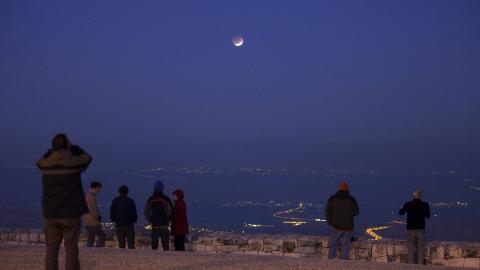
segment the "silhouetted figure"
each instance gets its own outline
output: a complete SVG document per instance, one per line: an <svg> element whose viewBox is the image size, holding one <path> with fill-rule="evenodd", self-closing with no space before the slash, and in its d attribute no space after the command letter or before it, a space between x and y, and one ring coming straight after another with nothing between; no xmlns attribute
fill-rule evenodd
<svg viewBox="0 0 480 270"><path fill-rule="evenodd" d="M185 251L185 238L188 233L188 222L187 218L186 205L184 201L184 194L182 190L177 190L173 192L173 199L174 203L173 207L171 231L174 236L174 245L176 251Z"/></svg>
<svg viewBox="0 0 480 270"><path fill-rule="evenodd" d="M406 203L403 206L399 211L400 216L407 213L407 237L408 259L408 263L415 264L424 264L424 255L425 233L425 218L430 218L430 208L428 203L421 200L421 190L417 190L412 193L413 200Z"/></svg>
<svg viewBox="0 0 480 270"><path fill-rule="evenodd" d="M89 212L83 216L83 219L88 236L87 239L87 247L94 247L95 238L97 238L96 247L105 247L105 234L102 228L101 223L101 216L97 206L96 196L101 190L102 184L98 182L92 182L90 186L90 190L86 193L85 199Z"/></svg>
<svg viewBox="0 0 480 270"><path fill-rule="evenodd" d="M46 245L46 270L58 270L58 260L59 250L63 239L65 250L65 270L76 270L80 269L80 264L78 254L78 243L81 227L80 217L88 211L84 198L84 193L81 181L81 173L86 170L92 159L86 152L76 145L71 145L65 134L57 134L52 141L52 148L36 163L43 175L42 180L43 190L42 203L43 215L46 220L44 225Z"/></svg>
<svg viewBox="0 0 480 270"><path fill-rule="evenodd" d="M147 201L144 211L145 216L147 220L152 226L151 243L152 250L157 250L159 243L159 237L161 240L163 250L169 250L169 239L170 235L169 230L170 223L172 210L172 203L170 199L163 193L164 187L163 183L161 181L157 181L154 186L154 190L153 194Z"/></svg>
<svg viewBox="0 0 480 270"><path fill-rule="evenodd" d="M328 258L331 259L335 258L338 243L340 242L341 246L341 253L340 258L344 260L348 260L348 253L353 233L354 225L353 218L359 214L359 209L355 198L349 194L349 186L343 181L339 184L339 188L338 192L329 198L326 207L326 216L327 222L332 228L329 243L329 249Z"/></svg>
<svg viewBox="0 0 480 270"><path fill-rule="evenodd" d="M115 223L116 227L116 231L119 247L120 248L125 248L125 241L127 240L129 249L135 249L135 234L134 225L137 221L137 213L135 201L127 196L129 191L127 186L121 186L118 191L120 195L114 199L111 205L110 212L110 216L111 220Z"/></svg>

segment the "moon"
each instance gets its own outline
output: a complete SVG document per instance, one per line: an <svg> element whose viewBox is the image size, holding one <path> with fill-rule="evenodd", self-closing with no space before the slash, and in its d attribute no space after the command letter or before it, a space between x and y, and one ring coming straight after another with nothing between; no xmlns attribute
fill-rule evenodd
<svg viewBox="0 0 480 270"><path fill-rule="evenodd" d="M237 47L239 47L243 45L244 41L243 37L240 35L235 35L232 39L232 43Z"/></svg>

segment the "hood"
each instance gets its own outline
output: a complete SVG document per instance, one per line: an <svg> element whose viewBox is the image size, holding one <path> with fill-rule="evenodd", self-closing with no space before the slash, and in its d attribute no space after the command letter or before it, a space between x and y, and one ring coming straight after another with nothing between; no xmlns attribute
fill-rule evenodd
<svg viewBox="0 0 480 270"><path fill-rule="evenodd" d="M178 189L174 191L173 194L177 196L178 200L183 200L184 198L184 192L182 190Z"/></svg>

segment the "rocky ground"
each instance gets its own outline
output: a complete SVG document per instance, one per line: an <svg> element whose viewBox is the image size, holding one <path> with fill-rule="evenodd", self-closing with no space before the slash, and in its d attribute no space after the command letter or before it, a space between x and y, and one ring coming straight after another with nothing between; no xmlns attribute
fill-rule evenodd
<svg viewBox="0 0 480 270"><path fill-rule="evenodd" d="M144 250L123 250L108 248L82 248L80 249L82 269L123 270L132 269L136 270L151 269L174 270L245 270L249 269L282 270L345 270L349 269L364 270L394 270L399 269L404 270L427 269L466 269L464 268L451 268L436 266L419 266L403 264L394 264L351 261L341 261L312 258L297 258L266 256L203 253L197 252L168 252ZM0 243L0 269L5 270L17 269L22 270L44 269L44 246L38 245L16 245ZM64 263L62 258L60 263Z"/></svg>

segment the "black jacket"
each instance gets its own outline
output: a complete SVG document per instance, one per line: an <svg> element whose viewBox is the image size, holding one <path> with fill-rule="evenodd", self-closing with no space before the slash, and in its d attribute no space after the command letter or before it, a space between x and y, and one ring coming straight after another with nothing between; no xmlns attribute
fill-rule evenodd
<svg viewBox="0 0 480 270"><path fill-rule="evenodd" d="M88 166L93 158L77 146L73 146L68 150L52 151L50 150L36 163L43 175L42 179L43 191L42 201L43 215L46 218L71 218L78 217L89 212L85 202L85 198L81 180L81 174Z"/></svg>
<svg viewBox="0 0 480 270"><path fill-rule="evenodd" d="M406 203L405 203L403 207L399 210L399 215L403 215L407 212L407 230L425 230L425 218L430 218L430 208L428 203L424 202L419 199L415 199L411 201Z"/></svg>
<svg viewBox="0 0 480 270"><path fill-rule="evenodd" d="M170 199L164 194L159 192L155 192L147 201L144 212L146 218L148 222L152 224L152 226L169 226L171 220L172 212L172 203Z"/></svg>
<svg viewBox="0 0 480 270"><path fill-rule="evenodd" d="M339 191L329 198L325 209L327 222L330 225L338 229L345 230L353 230L354 226L353 217L359 214L359 209L356 200L348 192L344 191Z"/></svg>
<svg viewBox="0 0 480 270"><path fill-rule="evenodd" d="M137 215L136 204L132 199L125 195L120 195L114 199L111 205L110 210L110 217L113 222L118 226L133 226L133 224L137 222Z"/></svg>

